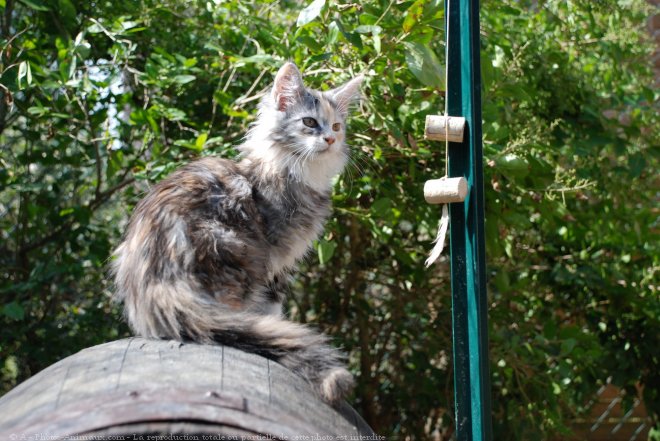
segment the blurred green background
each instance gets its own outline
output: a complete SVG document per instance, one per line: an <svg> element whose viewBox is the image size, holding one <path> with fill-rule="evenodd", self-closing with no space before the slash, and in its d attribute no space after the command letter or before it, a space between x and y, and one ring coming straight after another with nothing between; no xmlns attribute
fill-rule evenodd
<svg viewBox="0 0 660 441"><path fill-rule="evenodd" d="M291 287L289 314L294 320L316 324L350 352L351 367L360 380L352 402L377 432L398 439L447 439L452 430L451 299L447 256L427 271L423 265L441 210L423 202L423 182L444 174L444 145L423 140L424 115L442 113L444 84L443 2L436 1L295 2L133 0L0 0L0 390L4 391L61 358L88 346L129 335L118 306L111 303L107 263L135 204L148 187L182 164L204 155L232 156L277 68L286 60L296 61L311 87L326 89L365 71L364 100L350 121L351 166L335 185L333 218ZM659 180L658 80L652 65L653 46L646 20L657 11L644 1L543 1L485 0L481 6L483 102L490 351L495 439L541 440L568 437L573 420L585 416L596 390L607 380L627 391L623 406L630 406L639 389L655 425L660 411Z"/></svg>

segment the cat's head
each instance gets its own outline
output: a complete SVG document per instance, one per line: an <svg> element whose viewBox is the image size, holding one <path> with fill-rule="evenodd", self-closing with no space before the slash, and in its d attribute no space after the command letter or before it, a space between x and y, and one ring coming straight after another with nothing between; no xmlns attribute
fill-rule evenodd
<svg viewBox="0 0 660 441"><path fill-rule="evenodd" d="M318 91L305 87L301 74L295 64L289 62L284 64L277 73L270 93L262 100L258 117L242 149L251 156L270 161L273 167L283 170L308 183L326 187L332 177L341 172L348 158L348 149L345 142L346 136L346 120L350 106L358 97L362 76L358 76L338 88L326 91Z"/></svg>

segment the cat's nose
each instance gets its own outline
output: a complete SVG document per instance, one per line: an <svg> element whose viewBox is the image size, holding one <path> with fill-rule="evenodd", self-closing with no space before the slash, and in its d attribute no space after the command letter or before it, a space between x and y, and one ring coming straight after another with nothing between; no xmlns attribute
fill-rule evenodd
<svg viewBox="0 0 660 441"><path fill-rule="evenodd" d="M335 141L336 140L335 137L329 136L328 137L324 137L325 142L326 141L328 145L332 145Z"/></svg>

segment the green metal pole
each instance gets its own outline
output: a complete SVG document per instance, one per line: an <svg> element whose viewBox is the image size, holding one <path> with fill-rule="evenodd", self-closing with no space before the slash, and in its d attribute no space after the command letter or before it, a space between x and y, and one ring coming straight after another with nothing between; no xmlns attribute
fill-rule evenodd
<svg viewBox="0 0 660 441"><path fill-rule="evenodd" d="M490 388L488 348L487 301L485 263L483 176L482 157L480 51L479 28L479 0L445 0L447 35L447 107L449 116L462 116L467 119L463 143L449 143L448 163L449 177L465 177L469 185L469 192L465 202L450 204L450 234L452 289L452 324L453 328L456 441L492 440Z"/></svg>

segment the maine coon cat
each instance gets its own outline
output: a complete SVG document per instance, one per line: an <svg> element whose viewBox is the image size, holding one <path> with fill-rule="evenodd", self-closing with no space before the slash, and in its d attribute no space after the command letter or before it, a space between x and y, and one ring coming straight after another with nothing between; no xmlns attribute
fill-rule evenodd
<svg viewBox="0 0 660 441"><path fill-rule="evenodd" d="M285 63L277 74L271 91L262 99L256 121L240 147L239 162L209 156L186 165L156 185L136 207L128 225L124 240L116 250L113 265L116 299L123 301L128 324L137 335L154 338L167 338L228 345L266 356L282 364L308 381L319 396L329 403L336 403L352 388L353 378L344 366L342 353L329 345L327 337L305 326L288 321L282 315L282 288L292 268L305 254L321 232L331 209L330 196L333 177L342 171L348 159L348 148L345 142L346 119L350 104L358 95L362 77L355 78L339 88L324 92L305 88L298 68L292 63Z"/></svg>

